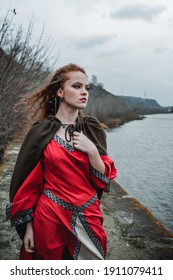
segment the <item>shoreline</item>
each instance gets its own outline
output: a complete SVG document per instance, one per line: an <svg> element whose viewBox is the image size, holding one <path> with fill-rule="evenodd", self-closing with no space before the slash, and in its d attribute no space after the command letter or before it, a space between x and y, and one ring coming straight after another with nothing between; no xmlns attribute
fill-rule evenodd
<svg viewBox="0 0 173 280"><path fill-rule="evenodd" d="M173 260L173 234L145 207L136 199L128 194L114 179L111 183L111 188L110 193L104 195L101 201L101 206L104 217L104 226L108 236L108 248L107 259L110 260L166 260Z"/></svg>

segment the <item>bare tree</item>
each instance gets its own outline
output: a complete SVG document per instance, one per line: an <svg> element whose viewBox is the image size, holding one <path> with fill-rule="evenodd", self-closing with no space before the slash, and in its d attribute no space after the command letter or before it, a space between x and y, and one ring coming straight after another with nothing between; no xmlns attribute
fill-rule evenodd
<svg viewBox="0 0 173 280"><path fill-rule="evenodd" d="M96 86L98 84L98 80L96 75L92 75L91 78L91 79L90 83Z"/></svg>
<svg viewBox="0 0 173 280"><path fill-rule="evenodd" d="M42 30L39 37L33 43L33 18L31 18L26 33L20 25L16 32L13 23L13 21L15 14L8 11L4 17L0 17L0 160L7 144L14 136L17 133L21 130L25 122L25 116L22 106L19 111L15 109L15 106L26 94L42 84L46 79L48 75L52 70L58 57L51 57L51 53L53 52L52 42L48 40L46 41L51 43L45 43L44 38L44 27Z"/></svg>

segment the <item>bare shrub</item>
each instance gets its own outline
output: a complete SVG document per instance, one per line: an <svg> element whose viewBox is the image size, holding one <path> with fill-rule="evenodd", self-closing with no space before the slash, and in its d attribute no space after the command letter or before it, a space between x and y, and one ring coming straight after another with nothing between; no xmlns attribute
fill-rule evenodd
<svg viewBox="0 0 173 280"><path fill-rule="evenodd" d="M16 29L13 23L15 14L8 11L5 16L0 16L0 159L1 159L5 148L8 142L17 134L22 130L25 125L26 117L26 113L22 104L20 101L27 93L32 91L45 82L48 75L52 70L58 57L51 57L52 49L52 43L49 39L45 44L44 37L44 26L39 37L33 42L33 34L34 22L32 17L26 31L20 26ZM20 106L16 106L16 104L20 104Z"/></svg>

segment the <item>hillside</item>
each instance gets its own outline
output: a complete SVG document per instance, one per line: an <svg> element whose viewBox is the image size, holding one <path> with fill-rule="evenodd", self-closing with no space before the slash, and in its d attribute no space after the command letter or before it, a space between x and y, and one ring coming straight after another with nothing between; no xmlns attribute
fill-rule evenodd
<svg viewBox="0 0 173 280"><path fill-rule="evenodd" d="M157 101L153 99L147 99L138 97L126 96L120 96L114 95L103 88L102 86L93 84L91 82L91 86L89 100L85 113L92 116L96 117L100 121L108 125L109 127L116 126L135 119L143 119L144 115L151 114L166 113L170 113L171 109L167 107L163 107L159 105Z"/></svg>
<svg viewBox="0 0 173 280"><path fill-rule="evenodd" d="M125 96L121 96L121 99L123 99L127 105L131 107L133 111L134 112L138 114L144 114L142 115L149 114L166 113L168 113L168 109L159 105L157 101L153 99L148 99L137 97Z"/></svg>
<svg viewBox="0 0 173 280"><path fill-rule="evenodd" d="M98 85L91 84L91 87L89 95L89 100L85 114L87 114L95 117L100 120L99 121L104 123L108 125L109 126L115 126L131 120L137 119L141 118L141 116L133 111L133 108L128 104L120 97L116 96L104 89Z"/></svg>

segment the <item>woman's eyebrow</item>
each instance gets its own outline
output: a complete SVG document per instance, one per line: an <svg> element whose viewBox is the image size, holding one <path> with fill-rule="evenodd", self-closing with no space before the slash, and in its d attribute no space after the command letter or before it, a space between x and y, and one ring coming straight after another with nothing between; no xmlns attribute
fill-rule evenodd
<svg viewBox="0 0 173 280"><path fill-rule="evenodd" d="M89 83L85 84L81 82L77 81L73 82L74 85L76 83L82 85L89 86Z"/></svg>

